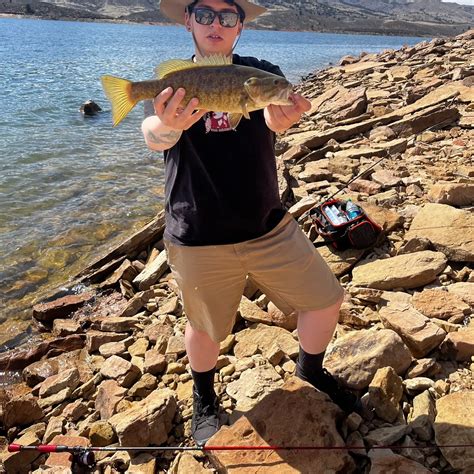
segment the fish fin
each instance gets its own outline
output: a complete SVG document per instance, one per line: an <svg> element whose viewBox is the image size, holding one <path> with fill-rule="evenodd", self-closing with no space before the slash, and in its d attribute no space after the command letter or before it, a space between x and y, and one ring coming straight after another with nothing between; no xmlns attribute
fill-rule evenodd
<svg viewBox="0 0 474 474"><path fill-rule="evenodd" d="M199 66L213 66L232 65L232 57L221 54L214 54L212 55L203 57L197 60L195 64Z"/></svg>
<svg viewBox="0 0 474 474"><path fill-rule="evenodd" d="M227 115L229 116L228 117L231 128L235 130L239 124L243 116L241 113L231 113Z"/></svg>
<svg viewBox="0 0 474 474"><path fill-rule="evenodd" d="M202 58L198 59L194 62L189 60L175 59L166 61L157 66L156 70L157 78L162 79L173 72L206 66L211 66L232 65L232 57L229 57L222 54L213 54L215 55L206 56Z"/></svg>
<svg viewBox="0 0 474 474"><path fill-rule="evenodd" d="M133 108L136 105L137 101L133 101L131 97L131 92L132 82L124 79L111 76L103 75L101 80L104 91L112 106L113 127L114 127L120 123Z"/></svg>
<svg viewBox="0 0 474 474"><path fill-rule="evenodd" d="M242 114L246 119L250 119L250 116L248 110L248 102L249 98L247 94L242 94L240 101L240 105L242 110Z"/></svg>
<svg viewBox="0 0 474 474"><path fill-rule="evenodd" d="M159 79L162 79L168 75L174 72L182 70L191 69L197 67L197 63L195 63L189 60L173 59L171 60L165 61L157 66L155 70L156 74Z"/></svg>

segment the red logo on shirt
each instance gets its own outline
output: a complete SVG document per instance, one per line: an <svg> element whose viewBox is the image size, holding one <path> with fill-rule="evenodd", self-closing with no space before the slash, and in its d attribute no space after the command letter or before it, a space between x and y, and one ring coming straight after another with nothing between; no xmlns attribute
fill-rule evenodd
<svg viewBox="0 0 474 474"><path fill-rule="evenodd" d="M206 133L213 132L223 132L232 130L229 120L227 112L209 112L202 118L204 118L206 130Z"/></svg>

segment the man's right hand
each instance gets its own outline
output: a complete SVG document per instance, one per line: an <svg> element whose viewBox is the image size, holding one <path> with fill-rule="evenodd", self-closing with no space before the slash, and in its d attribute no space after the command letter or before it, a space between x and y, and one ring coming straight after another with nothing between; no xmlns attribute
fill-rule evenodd
<svg viewBox="0 0 474 474"><path fill-rule="evenodd" d="M181 104L185 96L185 89L179 88L173 93L173 88L169 87L155 97L154 102L154 107L156 115L160 120L162 124L169 128L182 131L188 129L204 116L207 110L196 110L200 101L196 98L192 98L187 105L183 108Z"/></svg>
<svg viewBox="0 0 474 474"><path fill-rule="evenodd" d="M156 115L152 115L146 118L142 124L142 131L148 148L155 151L163 151L171 148L178 142L184 130L188 129L205 115L206 110L197 110L198 102L197 98L191 99L187 105L183 108L181 104L185 95L184 89L180 88L174 94L171 86L156 96L153 102Z"/></svg>

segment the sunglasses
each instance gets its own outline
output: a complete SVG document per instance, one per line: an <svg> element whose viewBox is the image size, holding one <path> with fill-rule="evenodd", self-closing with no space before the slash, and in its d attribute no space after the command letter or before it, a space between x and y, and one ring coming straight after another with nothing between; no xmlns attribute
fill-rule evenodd
<svg viewBox="0 0 474 474"><path fill-rule="evenodd" d="M236 26L239 20L240 16L237 12L217 12L213 10L206 8L201 8L197 7L193 11L195 15L196 22L202 25L211 25L214 21L215 17L218 16L220 24L223 27L232 28Z"/></svg>

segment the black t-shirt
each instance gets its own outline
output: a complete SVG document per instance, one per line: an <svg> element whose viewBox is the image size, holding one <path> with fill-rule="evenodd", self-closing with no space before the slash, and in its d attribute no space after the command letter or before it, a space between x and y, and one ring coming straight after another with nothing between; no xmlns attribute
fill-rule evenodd
<svg viewBox="0 0 474 474"><path fill-rule="evenodd" d="M280 221L285 213L280 200L274 151L275 134L267 127L262 110L250 113L251 120L243 118L235 130L226 130L224 117L219 114L208 114L182 134L178 142L171 149L164 151L165 165L165 215L166 227L164 237L175 244L188 246L230 244L257 238L272 230ZM268 62L251 57L244 57L234 54L232 63L253 67L283 76L279 67Z"/></svg>

